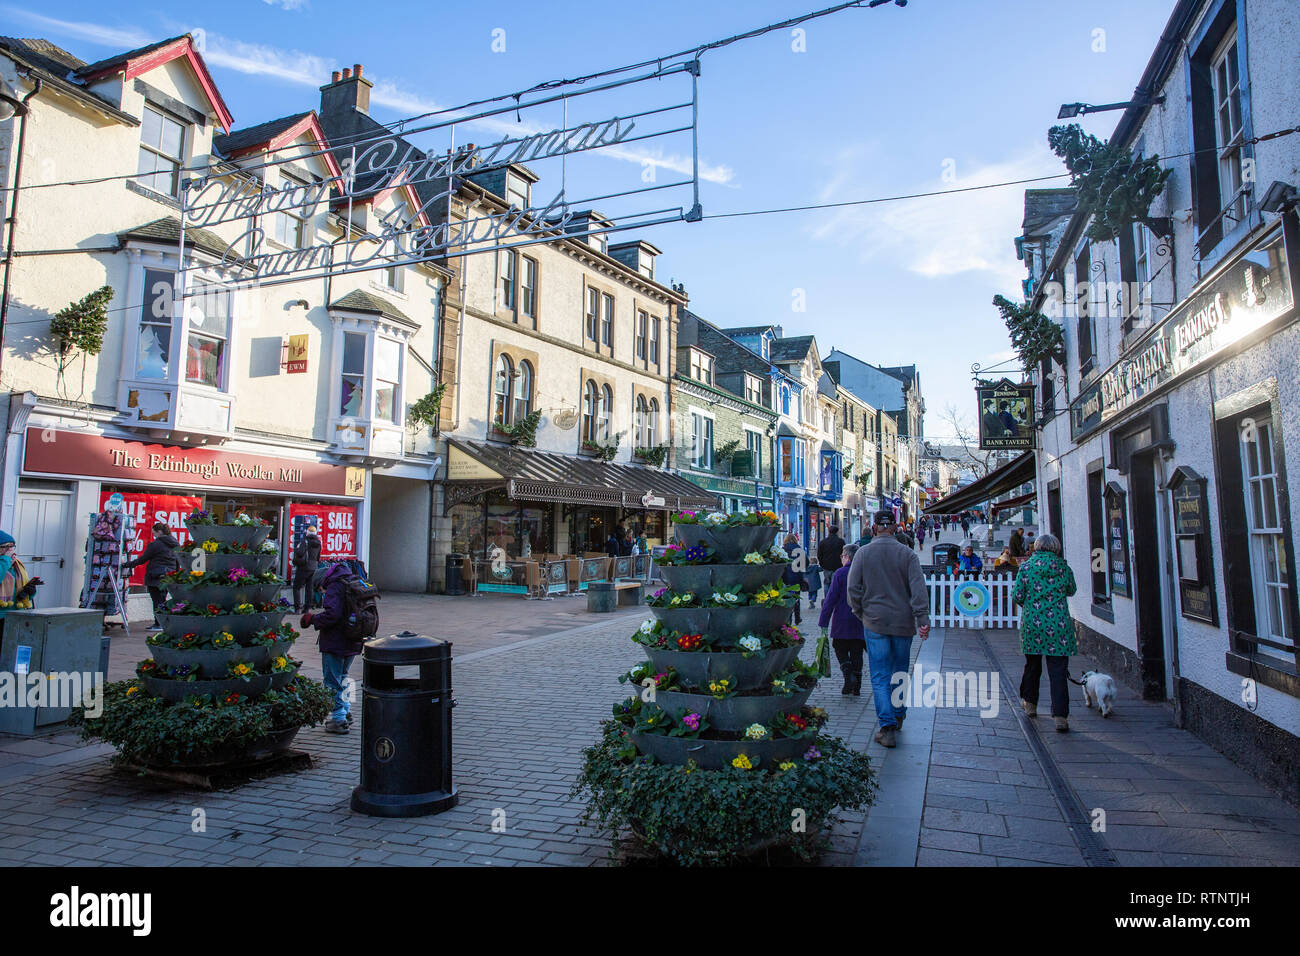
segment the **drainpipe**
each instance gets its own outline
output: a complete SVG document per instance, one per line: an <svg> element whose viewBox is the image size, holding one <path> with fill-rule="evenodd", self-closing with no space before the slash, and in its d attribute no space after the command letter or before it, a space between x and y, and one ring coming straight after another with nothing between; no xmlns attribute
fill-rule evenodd
<svg viewBox="0 0 1300 956"><path fill-rule="evenodd" d="M3 290L0 294L0 364L3 360L4 329L9 303L10 280L14 253L14 243L22 175L25 137L30 110L28 104L42 89L43 84L41 78L35 78L33 88L20 102L14 104L15 113L19 118L19 127L14 180L11 188L12 196L9 215L6 220L7 226L7 235L4 270Z"/></svg>

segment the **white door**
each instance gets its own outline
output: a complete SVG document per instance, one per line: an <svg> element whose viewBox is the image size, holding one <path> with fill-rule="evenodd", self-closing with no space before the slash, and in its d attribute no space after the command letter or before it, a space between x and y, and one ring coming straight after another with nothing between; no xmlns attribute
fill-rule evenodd
<svg viewBox="0 0 1300 956"><path fill-rule="evenodd" d="M59 606L69 603L64 590L67 575L80 568L79 561L64 552L71 498L70 494L26 492L20 491L17 502L15 536L17 543L17 554L32 577L41 577L45 583L38 593L37 602L44 607Z"/></svg>

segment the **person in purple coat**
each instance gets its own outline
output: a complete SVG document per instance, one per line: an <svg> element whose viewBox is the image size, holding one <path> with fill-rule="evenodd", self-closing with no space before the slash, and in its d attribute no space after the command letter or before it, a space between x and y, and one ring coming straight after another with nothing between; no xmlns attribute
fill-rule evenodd
<svg viewBox="0 0 1300 956"><path fill-rule="evenodd" d="M349 694L345 694L345 684L352 659L363 649L363 641L350 641L345 635L342 628L346 604L345 592L348 580L353 576L351 570L345 562L340 562L331 568L325 576L321 586L323 592L322 609L309 611L302 616L300 623L303 628L313 625L318 631L324 684L333 693L334 709L323 727L328 733L348 734L351 721Z"/></svg>
<svg viewBox="0 0 1300 956"><path fill-rule="evenodd" d="M828 627L833 649L844 676L842 695L860 696L865 640L862 622L855 616L849 606L847 598L847 583L850 565L858 546L854 544L846 544L841 553L841 567L835 571L820 613L819 624L823 635L827 634Z"/></svg>

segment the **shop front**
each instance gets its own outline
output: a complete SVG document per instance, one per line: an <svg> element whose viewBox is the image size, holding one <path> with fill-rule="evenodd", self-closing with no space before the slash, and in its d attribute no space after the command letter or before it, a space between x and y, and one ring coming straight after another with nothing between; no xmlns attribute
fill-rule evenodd
<svg viewBox="0 0 1300 956"><path fill-rule="evenodd" d="M102 511L110 497L118 493L134 526L133 538L125 543L130 557L140 554L152 539L152 525L161 520L182 546L192 544L184 520L193 510L204 509L223 522L241 511L268 521L279 550L277 573L288 576L293 540L311 522L321 531L324 558L366 558L367 471L320 460L221 448L162 445L110 433L30 425L23 435L21 459L6 464L6 489L14 488L13 518L20 554L46 582L43 604L77 606L85 583L82 557L88 540L90 515ZM143 567L129 578L132 585L143 583Z"/></svg>
<svg viewBox="0 0 1300 956"><path fill-rule="evenodd" d="M466 556L477 589L532 593L547 576L547 566L564 561L572 571L575 590L608 576L641 576L649 570L649 559L607 563L610 537L632 531L634 540L643 534L648 548L668 543L671 513L685 509L716 509L719 500L674 473L637 465L627 465L489 443L455 439L449 441L447 475L443 488L444 532L434 538L439 563L449 554Z"/></svg>
<svg viewBox="0 0 1300 956"><path fill-rule="evenodd" d="M1300 436L1295 410L1300 404L1300 327L1295 303L1297 235L1294 213L1251 236L1070 403L1069 443L1044 463L1038 481L1046 481L1050 530L1064 538L1067 559L1078 568L1091 552L1105 556L1081 577L1073 610L1082 649L1152 699L1173 701L1177 720L1292 796L1300 797L1300 682L1297 655L1300 615L1295 559L1300 496L1290 497L1286 475L1288 452L1294 468Z"/></svg>

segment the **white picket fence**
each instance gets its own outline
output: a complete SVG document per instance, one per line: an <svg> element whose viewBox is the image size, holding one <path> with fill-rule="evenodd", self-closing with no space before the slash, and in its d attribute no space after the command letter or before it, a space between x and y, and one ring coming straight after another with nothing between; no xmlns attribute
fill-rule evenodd
<svg viewBox="0 0 1300 956"><path fill-rule="evenodd" d="M992 573L978 578L940 575L926 575L926 582L929 593L931 622L934 627L992 629L1018 627L1020 623L1020 608L1010 600L1016 577L1009 573ZM959 594L965 597L967 608L977 608L984 603L982 594L970 585L979 585L988 591L988 606L978 614L968 613L958 606Z"/></svg>

